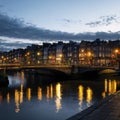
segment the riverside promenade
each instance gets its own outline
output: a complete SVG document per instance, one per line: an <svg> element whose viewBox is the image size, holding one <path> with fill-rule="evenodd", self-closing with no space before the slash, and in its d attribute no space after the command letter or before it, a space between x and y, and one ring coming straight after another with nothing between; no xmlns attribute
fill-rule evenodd
<svg viewBox="0 0 120 120"><path fill-rule="evenodd" d="M76 115L69 118L66 120L120 120L120 91L118 91L118 92L114 94L109 96L101 101L102 102L97 103L85 110L80 113L76 114Z"/></svg>

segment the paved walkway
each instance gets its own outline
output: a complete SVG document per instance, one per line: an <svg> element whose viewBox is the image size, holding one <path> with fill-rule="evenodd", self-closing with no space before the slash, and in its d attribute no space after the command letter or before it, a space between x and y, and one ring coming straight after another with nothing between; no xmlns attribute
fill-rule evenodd
<svg viewBox="0 0 120 120"><path fill-rule="evenodd" d="M79 113L76 115L72 117L67 119L68 120L120 120L120 91L119 91L113 95L110 96L103 100L99 103L97 103L86 110L81 112L82 113Z"/></svg>

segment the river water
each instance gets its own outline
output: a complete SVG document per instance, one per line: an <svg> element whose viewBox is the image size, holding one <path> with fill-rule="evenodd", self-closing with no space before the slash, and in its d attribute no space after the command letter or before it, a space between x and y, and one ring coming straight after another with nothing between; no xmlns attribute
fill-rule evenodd
<svg viewBox="0 0 120 120"><path fill-rule="evenodd" d="M120 83L119 78L113 78L109 77L94 80L91 79L87 80L81 79L83 80L68 80L45 85L46 84L38 84L42 81L47 79L48 80L53 79L49 77L41 75L37 76L33 74L29 74L24 72L25 71L21 71L17 72L12 72L8 73L9 82L9 86L4 88L0 88L0 119L3 120L56 120L64 120L80 112L94 104L94 103L99 101L112 94L117 91L120 87Z"/></svg>

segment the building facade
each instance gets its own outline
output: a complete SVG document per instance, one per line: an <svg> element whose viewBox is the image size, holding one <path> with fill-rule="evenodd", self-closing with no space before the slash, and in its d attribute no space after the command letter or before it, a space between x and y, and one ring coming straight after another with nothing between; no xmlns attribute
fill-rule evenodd
<svg viewBox="0 0 120 120"><path fill-rule="evenodd" d="M28 46L24 49L16 49L6 52L0 52L0 64L12 64L31 65L72 65L91 66L115 66L119 63L118 62L120 51L120 40L110 41L109 41L97 39L94 41L82 41L78 43L76 42L71 41L68 43L64 43L61 41L60 41L57 43L43 43L43 45L34 45Z"/></svg>

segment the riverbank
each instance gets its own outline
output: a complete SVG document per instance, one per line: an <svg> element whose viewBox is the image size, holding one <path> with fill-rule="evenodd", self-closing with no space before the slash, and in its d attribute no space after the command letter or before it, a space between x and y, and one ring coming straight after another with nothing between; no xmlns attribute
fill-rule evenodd
<svg viewBox="0 0 120 120"><path fill-rule="evenodd" d="M118 92L111 95L101 101L97 103L96 103L90 107L83 111L67 119L68 120L119 120L120 116L120 105L119 101L120 97L120 91L118 91Z"/></svg>

